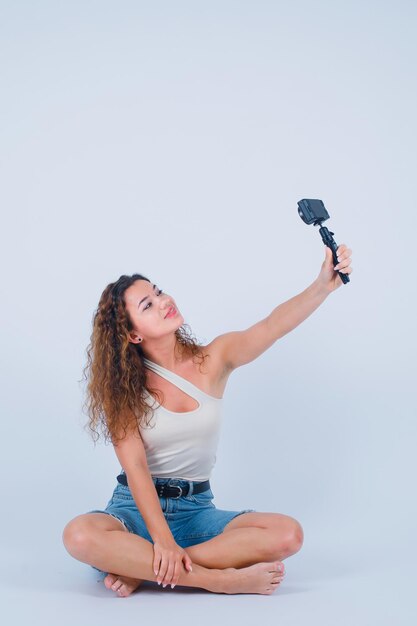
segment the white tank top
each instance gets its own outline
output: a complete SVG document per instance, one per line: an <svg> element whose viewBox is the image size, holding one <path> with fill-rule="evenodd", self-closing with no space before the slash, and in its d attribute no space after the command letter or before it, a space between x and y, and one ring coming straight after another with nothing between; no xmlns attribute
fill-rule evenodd
<svg viewBox="0 0 417 626"><path fill-rule="evenodd" d="M163 478L178 478L193 481L203 481L210 478L216 459L216 452L220 433L223 399L212 396L203 391L187 380L175 373L145 358L145 365L195 399L200 404L196 409L186 412L173 412L161 406L150 393L145 390L146 402L154 408L154 415L150 421L150 427L140 424L139 428L146 452L148 466L152 477ZM149 422L149 415L145 418Z"/></svg>

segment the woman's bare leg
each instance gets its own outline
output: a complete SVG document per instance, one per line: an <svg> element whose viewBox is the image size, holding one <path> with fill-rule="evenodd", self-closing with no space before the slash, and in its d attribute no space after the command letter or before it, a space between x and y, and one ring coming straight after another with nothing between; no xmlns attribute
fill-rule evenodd
<svg viewBox="0 0 417 626"><path fill-rule="evenodd" d="M105 514L94 513L79 516L67 524L63 533L63 542L69 553L76 559L105 571L140 580L156 581L157 577L153 570L154 553L152 544L143 538L123 530L115 530L121 526L118 521ZM246 568L209 569L194 563L192 572L187 571L183 565L177 585L202 588L215 593L252 593L269 594L273 592L282 578L279 561L261 562Z"/></svg>
<svg viewBox="0 0 417 626"><path fill-rule="evenodd" d="M284 548L280 551L271 549L277 542L270 529L254 527L246 527L228 530L206 541L185 548L193 562L208 568L243 568L263 561L282 560L290 555Z"/></svg>

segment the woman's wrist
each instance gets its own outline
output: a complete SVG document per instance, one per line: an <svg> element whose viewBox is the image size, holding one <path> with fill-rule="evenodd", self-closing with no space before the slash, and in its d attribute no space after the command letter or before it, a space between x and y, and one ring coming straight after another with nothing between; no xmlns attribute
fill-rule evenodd
<svg viewBox="0 0 417 626"><path fill-rule="evenodd" d="M150 534L154 543L161 543L170 542L174 540L175 541L172 533L168 525L166 525L168 526Z"/></svg>
<svg viewBox="0 0 417 626"><path fill-rule="evenodd" d="M316 278L315 282L314 280L311 286L317 295L318 297L322 297L324 301L324 299L332 292L328 288L324 286L318 278Z"/></svg>

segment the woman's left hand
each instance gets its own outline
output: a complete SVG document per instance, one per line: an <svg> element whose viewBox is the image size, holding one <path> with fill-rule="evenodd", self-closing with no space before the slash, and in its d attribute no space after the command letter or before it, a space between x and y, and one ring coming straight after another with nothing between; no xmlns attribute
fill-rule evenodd
<svg viewBox="0 0 417 626"><path fill-rule="evenodd" d="M333 265L333 254L331 249L327 246L325 246L325 258L319 275L317 281L321 288L329 293L340 287L343 283L337 271L348 274L350 274L353 270L351 266L350 267L352 250L348 248L345 244L340 244L337 249L337 254L338 262L336 266Z"/></svg>

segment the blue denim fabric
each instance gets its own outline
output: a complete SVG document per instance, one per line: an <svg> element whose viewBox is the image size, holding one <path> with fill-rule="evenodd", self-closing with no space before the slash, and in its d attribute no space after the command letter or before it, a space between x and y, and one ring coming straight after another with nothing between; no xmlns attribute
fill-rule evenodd
<svg viewBox="0 0 417 626"><path fill-rule="evenodd" d="M165 484L184 486L190 482L190 490L187 495L176 498L159 498L162 510L176 543L184 548L207 541L221 533L229 521L242 513L255 512L254 508L235 511L217 509L213 502L214 495L211 489L195 494L192 489L192 481L175 478L152 478L156 485ZM128 486L117 483L112 496L104 509L95 509L87 512L91 513L98 512L111 515L123 523L126 529L131 533L139 535L153 544L153 540L148 531L144 519L138 509ZM106 575L107 573L91 565L96 570Z"/></svg>

